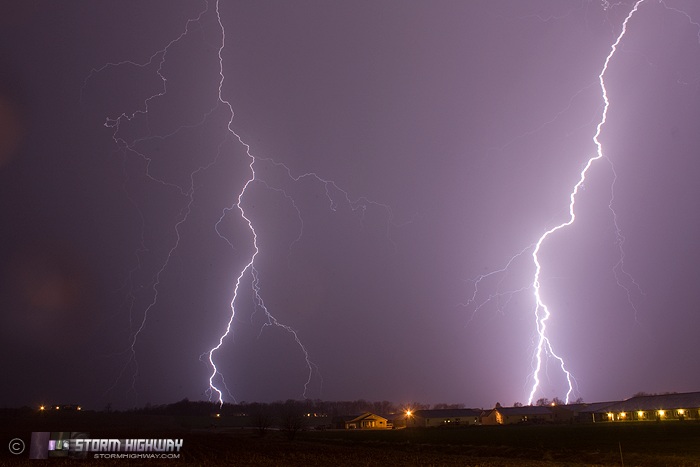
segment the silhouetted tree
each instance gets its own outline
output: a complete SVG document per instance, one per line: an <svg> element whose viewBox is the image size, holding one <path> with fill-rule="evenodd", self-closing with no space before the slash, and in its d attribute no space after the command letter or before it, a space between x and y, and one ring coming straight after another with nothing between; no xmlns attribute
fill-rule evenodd
<svg viewBox="0 0 700 467"><path fill-rule="evenodd" d="M513 405L513 407L521 407L524 405L520 402L514 402Z"/></svg>
<svg viewBox="0 0 700 467"><path fill-rule="evenodd" d="M535 404L537 406L545 406L550 405L550 403L549 399L545 398L541 398L537 400Z"/></svg>
<svg viewBox="0 0 700 467"><path fill-rule="evenodd" d="M369 411L378 414L387 414L395 411L395 407L391 402L387 401L382 401L380 402L373 402Z"/></svg>
<svg viewBox="0 0 700 467"><path fill-rule="evenodd" d="M457 403L458 404L437 403L439 404L434 404L432 408L435 410L456 409L461 409L465 408L465 404Z"/></svg>
<svg viewBox="0 0 700 467"><path fill-rule="evenodd" d="M286 435L289 440L293 440L299 431L303 430L306 424L304 406L296 401L292 400L288 400L280 406L280 428Z"/></svg>
<svg viewBox="0 0 700 467"><path fill-rule="evenodd" d="M403 411L406 409L410 409L414 411L419 410L426 410L430 409L430 405L428 404L424 404L417 402L410 402L412 403L402 404L403 409L401 410Z"/></svg>
<svg viewBox="0 0 700 467"><path fill-rule="evenodd" d="M273 419L272 409L266 404L254 403L249 405L249 409L252 423L257 429L260 436L264 436L272 425Z"/></svg>

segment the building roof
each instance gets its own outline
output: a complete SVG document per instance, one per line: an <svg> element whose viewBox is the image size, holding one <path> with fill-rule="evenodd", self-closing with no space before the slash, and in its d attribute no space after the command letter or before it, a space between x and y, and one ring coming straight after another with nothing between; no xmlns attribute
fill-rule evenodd
<svg viewBox="0 0 700 467"><path fill-rule="evenodd" d="M515 416L544 415L551 415L552 413L549 407L545 406L524 406L520 407L497 407L492 410L496 410L503 415L511 416Z"/></svg>
<svg viewBox="0 0 700 467"><path fill-rule="evenodd" d="M378 419L387 420L386 418L376 414L374 414L370 412L366 412L349 420L346 420L347 423L358 422L364 420L371 419L376 420Z"/></svg>
<svg viewBox="0 0 700 467"><path fill-rule="evenodd" d="M617 412L646 411L664 409L689 408L700 408L700 392L694 392L690 393L681 393L633 397L604 408L600 408L597 412Z"/></svg>
<svg viewBox="0 0 700 467"><path fill-rule="evenodd" d="M483 411L480 409L435 409L433 410L418 410L412 413L414 416L424 418L450 418L473 417L477 417L481 415Z"/></svg>
<svg viewBox="0 0 700 467"><path fill-rule="evenodd" d="M578 413L608 412L610 410L605 410L610 407L621 402L622 401L608 401L606 402L585 403L556 406L573 412Z"/></svg>

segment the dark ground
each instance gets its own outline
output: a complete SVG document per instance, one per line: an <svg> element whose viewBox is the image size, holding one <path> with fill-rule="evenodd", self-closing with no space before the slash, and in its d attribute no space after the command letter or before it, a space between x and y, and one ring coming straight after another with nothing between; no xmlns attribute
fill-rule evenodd
<svg viewBox="0 0 700 467"><path fill-rule="evenodd" d="M29 442L32 431L88 431L93 438L184 438L184 443L180 459L158 460L83 460L49 459L50 465L232 465L293 466L298 465L369 466L373 465L396 466L417 465L512 466L620 465L631 466L700 466L700 423L685 421L583 425L481 426L444 429L414 429L377 431L309 430L301 432L291 441L284 431L270 430L262 437L256 430L235 427L241 420L216 420L203 417L152 416L129 414L81 413L60 414L4 414L2 416L0 465L37 465L36 461L29 461L26 454L12 457L7 448L10 439L18 438Z"/></svg>

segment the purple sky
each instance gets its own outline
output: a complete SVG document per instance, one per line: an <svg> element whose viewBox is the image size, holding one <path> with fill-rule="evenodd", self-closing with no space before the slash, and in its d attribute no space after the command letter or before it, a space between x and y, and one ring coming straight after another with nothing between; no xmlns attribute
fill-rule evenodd
<svg viewBox="0 0 700 467"><path fill-rule="evenodd" d="M225 32L222 97L236 112L231 127L256 156L256 181L249 184L241 202L257 233L259 293L271 315L297 333L315 367L305 396L331 400L356 399L460 403L477 407L528 401L536 339L532 245L548 229L568 219L569 194L587 160L597 151L592 139L604 105L597 76L633 4L629 0L606 9L600 1L371 1L221 1L220 16ZM122 407L206 398L211 367L199 357L215 346L227 323L236 279L253 254L252 234L234 204L251 173L245 147L226 129L231 113L218 96L221 31L213 5L200 1L130 2L21 2L0 17L0 282L2 369L0 403L7 406L55 402ZM577 381L574 396L589 401L627 398L636 392L693 391L700 389L697 344L700 321L700 210L700 158L700 5L690 0L645 1L637 10L604 78L611 104L600 137L606 158L595 162L579 195L576 224L547 238L540 254L542 296L552 312L547 335ZM263 309L256 310L249 269L241 282L231 334L213 358L238 402L302 398L309 371L301 348L284 328L267 325ZM536 397L565 397L564 377L550 358ZM624 275L611 205L624 238ZM502 269L520 252L507 270L481 280L474 302L474 278ZM116 127L103 124L124 114Z"/></svg>

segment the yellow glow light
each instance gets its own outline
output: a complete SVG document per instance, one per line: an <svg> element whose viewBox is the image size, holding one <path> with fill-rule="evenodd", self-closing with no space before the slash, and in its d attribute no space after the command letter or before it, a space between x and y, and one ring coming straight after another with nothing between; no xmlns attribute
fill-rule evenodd
<svg viewBox="0 0 700 467"><path fill-rule="evenodd" d="M612 414L614 413L608 413L607 415L610 420L612 420L614 415Z"/></svg>
<svg viewBox="0 0 700 467"><path fill-rule="evenodd" d="M79 405L77 408L77 411L81 411L82 409Z"/></svg>
<svg viewBox="0 0 700 467"><path fill-rule="evenodd" d="M43 405L40 406L40 411L44 411L45 410L45 406Z"/></svg>
<svg viewBox="0 0 700 467"><path fill-rule="evenodd" d="M644 414L644 412L642 411L638 411L637 413L639 418L642 418Z"/></svg>
<svg viewBox="0 0 700 467"><path fill-rule="evenodd" d="M411 416L412 414L412 412L409 408L406 412L406 416Z"/></svg>
<svg viewBox="0 0 700 467"><path fill-rule="evenodd" d="M663 417L665 415L665 411L664 410L660 410L658 411L659 415L659 416Z"/></svg>
<svg viewBox="0 0 700 467"><path fill-rule="evenodd" d="M55 406L55 410L60 410L60 407L59 406Z"/></svg>
<svg viewBox="0 0 700 467"><path fill-rule="evenodd" d="M678 412L679 415L684 415L685 412L684 409L679 409Z"/></svg>
<svg viewBox="0 0 700 467"><path fill-rule="evenodd" d="M624 412L622 412L619 414L620 418L624 418L626 417L626 413Z"/></svg>

